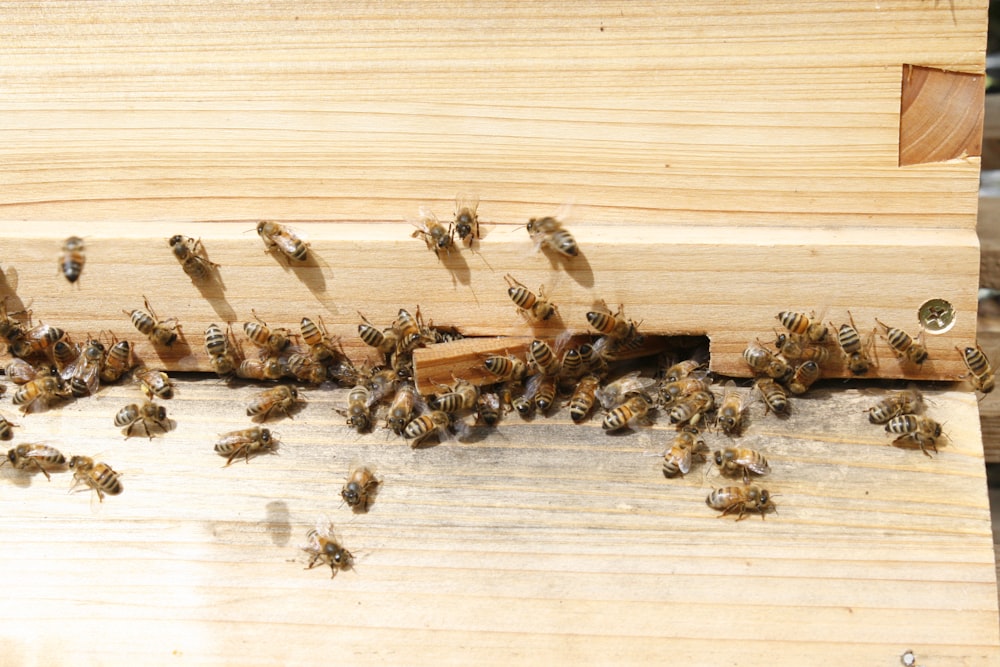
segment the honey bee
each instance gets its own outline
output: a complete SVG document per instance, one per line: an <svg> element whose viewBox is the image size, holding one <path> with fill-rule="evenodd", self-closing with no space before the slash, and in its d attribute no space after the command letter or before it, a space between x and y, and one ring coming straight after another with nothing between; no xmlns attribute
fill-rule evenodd
<svg viewBox="0 0 1000 667"><path fill-rule="evenodd" d="M669 412L669 418L673 424L689 424L695 427L700 421L702 416L714 407L715 399L711 391L697 391L679 398Z"/></svg>
<svg viewBox="0 0 1000 667"><path fill-rule="evenodd" d="M315 322L307 317L303 317L300 326L302 338L309 347L312 358L321 363L325 363L338 357L344 357L342 351L338 351L336 344L330 337L321 317Z"/></svg>
<svg viewBox="0 0 1000 667"><path fill-rule="evenodd" d="M623 305L619 305L617 313L613 314L602 300L592 311L587 312L586 319L592 327L614 341L628 341L637 335L637 325L633 320L629 320L624 317Z"/></svg>
<svg viewBox="0 0 1000 667"><path fill-rule="evenodd" d="M326 366L309 355L298 353L293 353L287 357L287 368L289 373L299 381L314 384L320 384L326 380L327 376Z"/></svg>
<svg viewBox="0 0 1000 667"><path fill-rule="evenodd" d="M607 360L602 357L594 345L587 343L583 343L577 349L584 368L588 370L593 374L602 377L606 374L608 369Z"/></svg>
<svg viewBox="0 0 1000 667"><path fill-rule="evenodd" d="M66 333L60 328L44 324L40 324L25 332L10 345L10 352L14 357L25 358L44 353L49 350L58 342L64 339Z"/></svg>
<svg viewBox="0 0 1000 667"><path fill-rule="evenodd" d="M501 419L503 413L500 393L493 391L482 391L477 402L476 416L477 422L481 423L489 427L493 427L497 425Z"/></svg>
<svg viewBox="0 0 1000 667"><path fill-rule="evenodd" d="M307 533L307 543L300 548L311 556L306 569L311 569L322 564L328 565L331 569L331 578L334 578L339 571L350 569L353 564L353 556L350 551L343 547L334 535L333 523L329 523L325 526L318 526Z"/></svg>
<svg viewBox="0 0 1000 667"><path fill-rule="evenodd" d="M15 425L10 422L0 414L0 440L11 440L13 437L13 428Z"/></svg>
<svg viewBox="0 0 1000 667"><path fill-rule="evenodd" d="M838 340L850 371L853 375L862 375L868 372L874 363L871 355L874 345L874 337L875 329L863 339L859 333L854 322L852 314L848 311L850 324L842 324L838 331Z"/></svg>
<svg viewBox="0 0 1000 667"><path fill-rule="evenodd" d="M549 375L536 375L529 380L528 387L528 392L531 393L535 408L543 415L547 413L554 404L557 392L557 386L556 377Z"/></svg>
<svg viewBox="0 0 1000 667"><path fill-rule="evenodd" d="M143 297L146 310L136 309L132 311L122 311L129 315L135 328L149 339L154 345L171 346L177 340L180 327L175 317L160 321L150 305L147 298Z"/></svg>
<svg viewBox="0 0 1000 667"><path fill-rule="evenodd" d="M212 276L213 272L218 269L219 265L207 259L204 247L200 239L195 239L179 235L174 235L167 241L174 255L181 264L183 270L193 281L202 281Z"/></svg>
<svg viewBox="0 0 1000 667"><path fill-rule="evenodd" d="M150 370L145 365L140 365L133 370L133 378L135 382L139 384L142 391L151 400L154 396L164 399L171 399L174 394L174 386L169 377L165 372L157 370Z"/></svg>
<svg viewBox="0 0 1000 667"><path fill-rule="evenodd" d="M485 369L501 380L522 380L527 375L528 371L527 365L519 359L510 355L504 356L490 356L485 359L484 363Z"/></svg>
<svg viewBox="0 0 1000 667"><path fill-rule="evenodd" d="M731 381L726 382L722 403L718 410L717 423L725 434L731 436L739 435L742 431L744 423L744 416L749 403L749 396L742 394L736 390L735 382Z"/></svg>
<svg viewBox="0 0 1000 667"><path fill-rule="evenodd" d="M0 460L0 465L10 461L14 468L21 470L30 469L43 473L50 481L50 476L46 468L55 468L66 465L66 460L62 453L50 446L36 443L22 444L8 451L6 459Z"/></svg>
<svg viewBox="0 0 1000 667"><path fill-rule="evenodd" d="M904 414L893 417L889 420L885 427L886 432L899 436L892 443L899 444L907 441L916 443L924 454L930 457L926 447L930 447L937 453L937 441L942 435L942 426L937 421L925 416L913 414Z"/></svg>
<svg viewBox="0 0 1000 667"><path fill-rule="evenodd" d="M397 352L402 351L411 351L421 343L426 340L426 330L419 307L418 306L413 316L406 310L401 308L398 312L397 318L392 325L397 334L399 342L397 346Z"/></svg>
<svg viewBox="0 0 1000 667"><path fill-rule="evenodd" d="M399 337L393 328L389 328L384 330L380 330L375 327L360 312L358 313L364 322L358 326L358 333L363 342L379 351L381 353L387 355L396 350L399 342Z"/></svg>
<svg viewBox="0 0 1000 667"><path fill-rule="evenodd" d="M38 370L30 363L22 359L14 357L5 365L4 370L5 375L13 382L18 385L22 385L27 383L40 377Z"/></svg>
<svg viewBox="0 0 1000 667"><path fill-rule="evenodd" d="M410 447L416 447L422 444L428 439L435 434L442 440L446 438L448 427L452 424L452 419L448 413L439 410L435 410L417 417L404 428L404 435L410 442Z"/></svg>
<svg viewBox="0 0 1000 667"><path fill-rule="evenodd" d="M560 365L560 378L564 380L575 380L582 376L588 369L584 362L584 359L579 348L574 347L568 349L563 355Z"/></svg>
<svg viewBox="0 0 1000 667"><path fill-rule="evenodd" d="M672 365L663 371L663 383L669 383L676 382L693 374L703 367L703 362L692 359L679 362Z"/></svg>
<svg viewBox="0 0 1000 667"><path fill-rule="evenodd" d="M270 329L265 322L258 317L255 311L250 309L256 322L244 322L243 328L246 335L250 341L270 354L280 354L289 344L290 332L284 328Z"/></svg>
<svg viewBox="0 0 1000 667"><path fill-rule="evenodd" d="M510 274L505 274L505 280L509 286L508 295L523 316L538 321L545 321L557 314L558 308L546 297L544 284L540 286L537 295L531 291L524 285L513 278Z"/></svg>
<svg viewBox="0 0 1000 667"><path fill-rule="evenodd" d="M236 351L237 347L234 343L230 329L223 331L219 325L212 322L205 331L205 348L214 372L221 377L229 375L237 371L240 364L239 358Z"/></svg>
<svg viewBox="0 0 1000 667"><path fill-rule="evenodd" d="M254 427L249 429L237 430L222 434L214 446L214 450L218 455L227 457L227 467L239 456L243 456L248 464L251 457L264 453L275 453L275 449L279 443L268 428Z"/></svg>
<svg viewBox="0 0 1000 667"><path fill-rule="evenodd" d="M531 239L535 244L536 251L543 247L547 247L560 254L567 257L576 257L579 253L577 244L573 236L563 228L562 223L554 217L547 216L540 218L531 218L526 227Z"/></svg>
<svg viewBox="0 0 1000 667"><path fill-rule="evenodd" d="M439 259L441 252L449 253L454 244L455 229L453 223L445 227L429 209L421 207L418 220L413 223L417 228L412 234L412 238L423 238L428 249L433 250Z"/></svg>
<svg viewBox="0 0 1000 667"><path fill-rule="evenodd" d="M603 408L608 411L621 404L630 393L646 393L655 386L656 380L652 378L640 377L640 371L632 371L596 390L595 395Z"/></svg>
<svg viewBox="0 0 1000 667"><path fill-rule="evenodd" d="M820 376L820 370L818 364L814 361L806 361L795 368L786 386L789 392L796 394L800 394L805 393L808 389Z"/></svg>
<svg viewBox="0 0 1000 667"><path fill-rule="evenodd" d="M926 348L922 343L922 330L915 339L901 329L890 327L876 318L876 322L885 330L884 338L899 359L920 366L928 359L928 353Z"/></svg>
<svg viewBox="0 0 1000 667"><path fill-rule="evenodd" d="M578 424L583 422L589 414L596 400L596 393L600 384L600 379L595 375L587 375L579 380L569 401L569 406L570 416L573 422Z"/></svg>
<svg viewBox="0 0 1000 667"><path fill-rule="evenodd" d="M7 309L7 300L11 297L7 296L0 303L0 339L3 339L9 346L13 346L16 342L22 339L25 335L25 331L22 323L12 318Z"/></svg>
<svg viewBox="0 0 1000 667"><path fill-rule="evenodd" d="M354 465L350 470L346 481L341 491L341 497L354 511L367 511L370 503L376 493L381 480L376 477L374 469L366 465Z"/></svg>
<svg viewBox="0 0 1000 667"><path fill-rule="evenodd" d="M757 343L751 343L744 351L743 356L748 365L754 373L765 375L770 378L775 379L781 378L787 375L789 371L789 367L785 361Z"/></svg>
<svg viewBox="0 0 1000 667"><path fill-rule="evenodd" d="M518 413L523 420L529 420L534 417L535 411L534 393L537 389L537 382L530 387L524 385L519 381L507 382L507 388L511 395L511 405Z"/></svg>
<svg viewBox="0 0 1000 667"><path fill-rule="evenodd" d="M281 378L284 374L284 368L278 357L268 357L264 359L244 359L236 369L237 376L246 379L275 381Z"/></svg>
<svg viewBox="0 0 1000 667"><path fill-rule="evenodd" d="M477 212L479 203L479 196L460 194L456 196L454 220L453 224L455 231L461 240L467 247L471 247L475 240L480 239L480 232Z"/></svg>
<svg viewBox="0 0 1000 667"><path fill-rule="evenodd" d="M788 398L785 389L771 378L761 378L756 381L754 385L754 389L760 396L765 405L765 415L769 410L780 416L788 416L790 409Z"/></svg>
<svg viewBox="0 0 1000 667"><path fill-rule="evenodd" d="M89 340L81 353L75 361L68 365L60 375L63 380L68 383L71 392L74 397L81 397L95 394L99 387L100 374L103 367L105 351L104 345L96 340Z"/></svg>
<svg viewBox="0 0 1000 667"><path fill-rule="evenodd" d="M731 477L742 476L744 483L749 483L750 473L757 475L765 475L771 471L767 460L762 454L755 450L747 448L727 448L715 451L713 455L715 463L723 475Z"/></svg>
<svg viewBox="0 0 1000 667"><path fill-rule="evenodd" d="M554 376L558 375L561 367L561 363L559 358L551 346L543 340L535 339L530 344L528 353L529 363L543 375Z"/></svg>
<svg viewBox="0 0 1000 667"><path fill-rule="evenodd" d="M995 386L995 372L981 347L977 343L976 347L967 347L961 350L956 345L956 349L962 354L962 358L969 373L960 377L968 378L974 389L986 394L992 392Z"/></svg>
<svg viewBox="0 0 1000 667"><path fill-rule="evenodd" d="M57 376L44 376L31 381L19 387L12 397L13 404L21 407L22 412L27 413L45 410L57 401L70 396L70 390L64 386L63 381Z"/></svg>
<svg viewBox="0 0 1000 667"><path fill-rule="evenodd" d="M450 390L439 395L430 402L433 409L451 413L457 412L461 410L470 410L476 407L479 396L478 387L463 379L456 379L453 387L444 387Z"/></svg>
<svg viewBox="0 0 1000 667"><path fill-rule="evenodd" d="M673 440L671 446L665 454L662 468L664 476L670 478L686 474L690 471L693 460L697 455L703 461L708 448L696 427L690 426L684 426L678 431Z"/></svg>
<svg viewBox="0 0 1000 667"><path fill-rule="evenodd" d="M372 393L367 386L359 384L350 390L348 397L348 407L346 411L338 409L341 414L347 417L347 425L353 427L359 434L371 430L372 422L371 406L377 401L372 399Z"/></svg>
<svg viewBox="0 0 1000 667"><path fill-rule="evenodd" d="M132 346L130 342L126 340L117 341L117 339L107 351L100 369L100 380L109 383L117 381L134 366L132 351Z"/></svg>
<svg viewBox="0 0 1000 667"><path fill-rule="evenodd" d="M256 230L263 241L268 251L276 249L289 260L303 262L307 260L309 244L301 239L298 234L288 227L273 221L262 221L257 226Z"/></svg>
<svg viewBox="0 0 1000 667"><path fill-rule="evenodd" d="M785 329L794 335L801 336L811 343L821 343L826 339L828 332L828 328L819 321L813 321L815 315L811 313L808 315L802 313L789 311L781 311L776 317Z"/></svg>
<svg viewBox="0 0 1000 667"><path fill-rule="evenodd" d="M603 429L610 432L624 428L630 423L645 419L653 407L653 403L649 396L640 392L627 395L625 401L620 405L607 413L602 424Z"/></svg>
<svg viewBox="0 0 1000 667"><path fill-rule="evenodd" d="M386 419L386 427L397 435L402 435L408 423L412 420L415 408L419 401L419 397L413 384L407 383L398 388L389 407Z"/></svg>
<svg viewBox="0 0 1000 667"><path fill-rule="evenodd" d="M736 486L724 487L713 490L706 498L706 504L711 508L722 512L720 517L738 511L737 521L742 520L747 512L758 511L763 519L767 511L774 508L771 494L766 490L753 485L749 486Z"/></svg>
<svg viewBox="0 0 1000 667"><path fill-rule="evenodd" d="M63 276L71 283L75 283L80 277L85 261L84 246L84 242L82 238L75 236L71 236L65 240L62 249L62 254L59 260L59 267Z"/></svg>
<svg viewBox="0 0 1000 667"><path fill-rule="evenodd" d="M71 364L79 358L80 351L78 346L64 338L55 342L51 349L51 355L55 368L61 373Z"/></svg>
<svg viewBox="0 0 1000 667"><path fill-rule="evenodd" d="M869 414L869 421L874 424L885 424L893 418L903 414L911 414L920 412L923 408L923 397L919 391L913 388L888 394L867 410Z"/></svg>
<svg viewBox="0 0 1000 667"><path fill-rule="evenodd" d="M659 396L662 405L666 406L671 405L677 401L696 392L707 391L711 385L711 381L705 372L699 372L665 384L662 384L659 388Z"/></svg>
<svg viewBox="0 0 1000 667"><path fill-rule="evenodd" d="M167 417L167 411L164 407L147 400L141 406L137 404L130 404L122 408L116 415L114 421L116 426L126 429L125 434L126 438L131 437L133 430L140 425L151 441L157 429L163 434L171 429L171 424Z"/></svg>
<svg viewBox="0 0 1000 667"><path fill-rule="evenodd" d="M257 394L247 408L247 415L260 422L266 421L273 412L279 411L291 418L290 411L296 403L300 401L300 394L296 388L285 385L281 385Z"/></svg>
<svg viewBox="0 0 1000 667"><path fill-rule="evenodd" d="M72 456L68 462L68 467L74 471L74 482L72 489L78 484L82 483L94 490L97 494L102 503L105 495L119 495L123 490L119 474L106 464L101 462L95 462L92 458L84 456Z"/></svg>

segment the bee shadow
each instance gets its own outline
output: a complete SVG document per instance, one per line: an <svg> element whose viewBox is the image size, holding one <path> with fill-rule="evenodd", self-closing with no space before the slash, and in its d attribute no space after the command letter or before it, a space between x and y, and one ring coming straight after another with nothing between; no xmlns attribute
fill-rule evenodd
<svg viewBox="0 0 1000 667"><path fill-rule="evenodd" d="M209 280L201 281L192 281L195 286L199 291L203 299L209 303L213 309L222 320L226 322L231 322L238 319L236 313L225 298L225 286L218 269L214 269Z"/></svg>
<svg viewBox="0 0 1000 667"><path fill-rule="evenodd" d="M267 252L273 256L282 265L286 272L292 272L300 282L315 295L325 294L327 290L324 270L330 269L330 265L320 258L311 247L305 260L300 262L290 259L274 248L270 248Z"/></svg>
<svg viewBox="0 0 1000 667"><path fill-rule="evenodd" d="M276 546L282 547L288 544L291 538L291 532L290 513L287 504L283 501L271 501L266 506L266 515L264 525L271 538L272 543Z"/></svg>
<svg viewBox="0 0 1000 667"><path fill-rule="evenodd" d="M456 282L465 286L470 285L471 279L471 271L468 263L462 253L457 251L444 253L439 258L444 267L448 270L452 277L453 283Z"/></svg>
<svg viewBox="0 0 1000 667"><path fill-rule="evenodd" d="M553 269L563 271L582 287L589 288L594 287L594 275L593 270L585 254L581 250L575 257L567 257L545 246L542 250L548 258Z"/></svg>

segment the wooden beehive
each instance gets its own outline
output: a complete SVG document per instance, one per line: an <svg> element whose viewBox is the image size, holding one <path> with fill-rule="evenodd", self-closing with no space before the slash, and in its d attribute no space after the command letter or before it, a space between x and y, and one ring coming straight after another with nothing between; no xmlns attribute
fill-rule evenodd
<svg viewBox="0 0 1000 667"><path fill-rule="evenodd" d="M954 325L925 339L932 359L920 369L901 365L879 338L877 378L953 380L964 371L954 347L975 340L978 261L976 219L986 2L550 3L528 5L263 3L11 4L0 29L4 131L0 164L3 295L79 337L102 330L135 339L126 314L148 297L160 315L178 317L189 339L168 351L140 345L139 356L169 370L208 371L200 336L208 324L261 318L283 327L319 315L356 355L358 311L380 324L418 303L426 318L473 336L530 336L506 295L506 272L530 287L545 283L567 326L585 333L584 314L597 299L623 305L649 334L708 336L714 372L747 375L740 355L749 340L772 340L778 310L801 310L831 321L885 322L916 332L920 305L941 298L954 307ZM125 470L128 491L93 515L84 499L14 472L0 488L7 572L17 572L0 632L16 661L126 658L279 664L349 654L352 662L659 661L669 652L688 664L884 663L912 647L920 660L978 663L1000 655L995 580L975 398L943 387L934 397L933 413L948 425L949 444L935 459L885 446L884 433L855 424L870 396L829 387L785 423L755 415L755 442L769 444L783 503L768 521L719 521L703 505L711 477L670 485L642 453L662 450L665 426L617 439L561 419L506 427L484 440L417 451L377 434L359 438L334 411L343 394L316 389L295 421L282 424L282 456L222 470L209 445L217 432L241 427L248 391L192 378L170 407L178 429L156 443L121 442L110 417L136 390L122 386L54 412L24 417L17 438L58 441L68 450L102 451ZM447 220L460 192L478 194L485 235L478 249L437 257L410 235L421 205ZM331 513L360 554L357 571L329 579L290 562L309 522ZM352 516L334 500L350 457L377 459L387 484L370 514ZM572 203L564 218L583 254L569 262L535 251L523 225ZM298 266L266 253L253 229L261 218L292 225L309 237L311 260ZM175 233L202 239L223 280L199 287L182 272L165 241ZM80 282L71 286L55 271L59 245L70 233L85 237L88 258Z"/></svg>

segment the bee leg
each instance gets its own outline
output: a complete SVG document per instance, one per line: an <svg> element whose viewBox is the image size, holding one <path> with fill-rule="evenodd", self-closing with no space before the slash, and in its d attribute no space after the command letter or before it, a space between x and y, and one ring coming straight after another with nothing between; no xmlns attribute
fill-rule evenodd
<svg viewBox="0 0 1000 667"><path fill-rule="evenodd" d="M44 468L38 461L33 459L29 459L34 465L37 470L43 474L44 474L48 481L51 481L51 478L48 472Z"/></svg>

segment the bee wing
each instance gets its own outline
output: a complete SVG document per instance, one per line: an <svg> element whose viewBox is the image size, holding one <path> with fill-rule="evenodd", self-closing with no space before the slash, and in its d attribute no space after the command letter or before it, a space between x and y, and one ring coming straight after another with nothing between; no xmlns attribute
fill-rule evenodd
<svg viewBox="0 0 1000 667"><path fill-rule="evenodd" d="M463 208L467 208L471 212L475 214L478 208L479 202L480 200L478 194L460 193L456 194L456 201L455 212L456 218Z"/></svg>
<svg viewBox="0 0 1000 667"><path fill-rule="evenodd" d="M692 448L688 447L683 447L677 458L679 471L683 474L686 474L690 471L692 462Z"/></svg>

